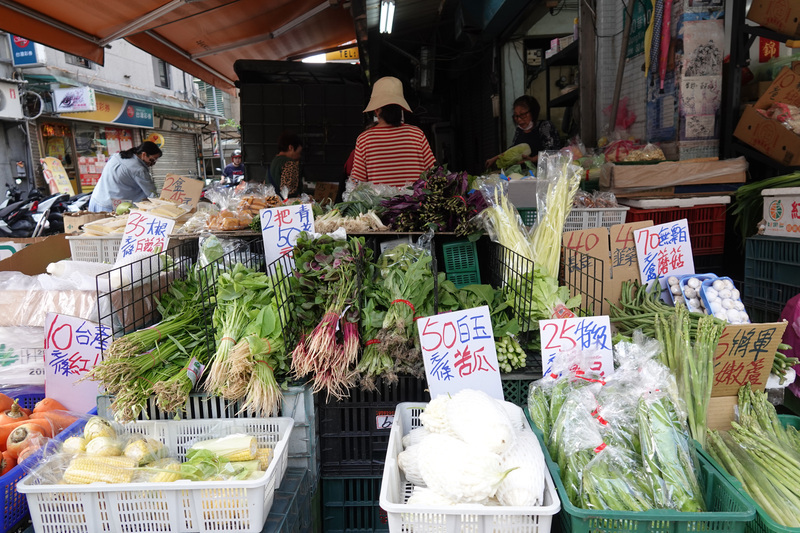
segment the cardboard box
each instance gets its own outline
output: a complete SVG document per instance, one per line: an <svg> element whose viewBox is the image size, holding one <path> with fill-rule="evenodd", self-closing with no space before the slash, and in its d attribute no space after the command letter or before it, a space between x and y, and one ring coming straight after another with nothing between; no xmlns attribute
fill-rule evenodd
<svg viewBox="0 0 800 533"><path fill-rule="evenodd" d="M588 302L589 299L597 299L600 295L583 295L581 308L595 315L608 315L611 303L618 304L621 294L622 282L640 278L633 230L653 226L652 220L617 225L607 228L602 227L563 233L562 238L563 245L568 249L565 260L567 272L565 276L568 280L573 277L589 277L593 282L582 284L590 289L595 289L602 284L602 299L599 309L590 309L595 302ZM594 280L597 271L585 260L585 256L593 257L603 264L603 280ZM573 250L579 253L573 253L568 250Z"/></svg>
<svg viewBox="0 0 800 533"><path fill-rule="evenodd" d="M27 239L13 239L13 242L30 241L27 246L0 262L0 271L16 271L28 275L36 275L46 272L47 265L53 262L69 258L71 254L69 244L63 233L43 238Z"/></svg>
<svg viewBox="0 0 800 533"><path fill-rule="evenodd" d="M316 202L320 203L329 198L333 203L334 202L338 193L339 187L339 183L327 182L317 182L314 191L314 198Z"/></svg>
<svg viewBox="0 0 800 533"><path fill-rule="evenodd" d="M644 190L683 185L714 184L744 183L746 179L747 162L744 156L732 159L715 161L690 161L680 162L666 161L658 164L640 165L621 165L610 163L604 165L600 181L600 187L604 189L621 189Z"/></svg>
<svg viewBox="0 0 800 533"><path fill-rule="evenodd" d="M766 110L775 102L800 106L800 68L794 70L785 66L770 86L766 93L760 97L756 104L747 106L744 111L734 131L734 136L764 154L786 166L800 166L800 136L787 128L778 121L761 115L757 110Z"/></svg>
<svg viewBox="0 0 800 533"><path fill-rule="evenodd" d="M113 217L112 213L101 212L79 211L80 212L68 213L63 213L64 229L65 234L69 234L81 231L84 224L106 218Z"/></svg>
<svg viewBox="0 0 800 533"><path fill-rule="evenodd" d="M740 98L742 102L756 102L760 97L766 93L773 81L756 81L758 82L753 82L746 85L741 88Z"/></svg>
<svg viewBox="0 0 800 533"><path fill-rule="evenodd" d="M765 234L793 238L800 238L800 187L762 190L763 202L763 216L765 223Z"/></svg>
<svg viewBox="0 0 800 533"><path fill-rule="evenodd" d="M800 3L795 0L753 0L749 11L746 18L762 26L794 38L800 38Z"/></svg>

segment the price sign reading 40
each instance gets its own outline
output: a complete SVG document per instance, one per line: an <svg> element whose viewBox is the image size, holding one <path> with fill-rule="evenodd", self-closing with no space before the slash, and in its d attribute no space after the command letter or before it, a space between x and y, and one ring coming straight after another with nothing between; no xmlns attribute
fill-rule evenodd
<svg viewBox="0 0 800 533"><path fill-rule="evenodd" d="M547 320L539 321L542 349L543 375L557 377L564 369L577 369L599 376L605 376L613 373L613 358L609 316L597 316Z"/></svg>
<svg viewBox="0 0 800 533"><path fill-rule="evenodd" d="M100 360L101 351L106 349L111 336L109 328L80 318L52 313L48 313L45 324L45 396L56 399L71 411L86 412L94 408L99 390L99 384L90 380L78 381L89 373Z"/></svg>
<svg viewBox="0 0 800 533"><path fill-rule="evenodd" d="M441 394L453 394L462 389L471 389L482 390L494 398L504 399L498 368L496 351L488 306L440 314L432 317L422 317L417 322L422 352L431 399Z"/></svg>

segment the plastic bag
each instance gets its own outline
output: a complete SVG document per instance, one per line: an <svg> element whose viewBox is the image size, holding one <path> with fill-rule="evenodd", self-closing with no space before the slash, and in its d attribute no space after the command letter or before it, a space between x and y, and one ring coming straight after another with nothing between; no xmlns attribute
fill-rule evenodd
<svg viewBox="0 0 800 533"><path fill-rule="evenodd" d="M636 457L626 450L611 446L607 446L598 453L584 468L582 474L582 482L580 495L581 507L588 509L622 511L645 511L653 508L653 500L649 487L642 482L644 477Z"/></svg>
<svg viewBox="0 0 800 533"><path fill-rule="evenodd" d="M493 242L498 243L523 257L533 260L533 250L529 238L529 230L524 224L519 214L508 197L508 183L500 179L489 179L485 181L480 190L488 206L473 219L481 224Z"/></svg>

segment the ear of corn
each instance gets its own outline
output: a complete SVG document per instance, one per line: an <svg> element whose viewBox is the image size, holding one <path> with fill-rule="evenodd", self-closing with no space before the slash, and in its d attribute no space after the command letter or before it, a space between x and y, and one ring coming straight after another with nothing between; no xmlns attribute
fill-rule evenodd
<svg viewBox="0 0 800 533"><path fill-rule="evenodd" d="M164 457L166 450L165 446L160 441L150 438L138 438L128 443L125 447L123 453L127 457L134 458L140 466L147 464Z"/></svg>
<svg viewBox="0 0 800 533"><path fill-rule="evenodd" d="M103 457L80 455L73 458L64 473L63 479L66 484L87 484L96 482L113 483L128 483L132 481L136 465L135 460L123 456L113 457Z"/></svg>
<svg viewBox="0 0 800 533"><path fill-rule="evenodd" d="M66 439L62 446L62 452L69 454L74 454L84 452L86 448L86 442L84 438L79 436L74 436Z"/></svg>
<svg viewBox="0 0 800 533"><path fill-rule="evenodd" d="M150 482L171 482L179 480L183 478L180 472L180 464L176 461L174 461L159 467L159 471L155 472L150 479Z"/></svg>
<svg viewBox="0 0 800 533"><path fill-rule="evenodd" d="M84 428L84 437L88 444L88 442L97 437L107 437L116 438L117 434L116 431L107 420L99 416L92 416L87 422Z"/></svg>
<svg viewBox="0 0 800 533"><path fill-rule="evenodd" d="M114 437L102 436L100 437L95 437L86 444L86 454L94 456L121 456L123 451L120 443Z"/></svg>
<svg viewBox="0 0 800 533"><path fill-rule="evenodd" d="M256 457L260 462L260 470L266 471L272 459L273 455L273 448L264 447L259 449L258 447Z"/></svg>
<svg viewBox="0 0 800 533"><path fill-rule="evenodd" d="M257 439L253 436L242 434L233 434L224 437L197 442L192 445L191 449L204 450L210 451L219 457L232 461L248 461L256 458L258 448L257 443Z"/></svg>

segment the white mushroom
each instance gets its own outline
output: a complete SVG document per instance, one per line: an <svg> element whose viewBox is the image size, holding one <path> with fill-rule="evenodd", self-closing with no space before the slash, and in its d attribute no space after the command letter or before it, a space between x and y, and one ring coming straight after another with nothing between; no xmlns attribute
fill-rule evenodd
<svg viewBox="0 0 800 533"><path fill-rule="evenodd" d="M721 291L726 288L723 280L717 279L712 283L712 287L717 291Z"/></svg>
<svg viewBox="0 0 800 533"><path fill-rule="evenodd" d="M698 278L692 277L687 280L686 285L694 289L700 288L701 282Z"/></svg>
<svg viewBox="0 0 800 533"><path fill-rule="evenodd" d="M671 286L679 285L679 281L677 277L673 276L669 276L667 280L667 283Z"/></svg>

